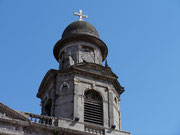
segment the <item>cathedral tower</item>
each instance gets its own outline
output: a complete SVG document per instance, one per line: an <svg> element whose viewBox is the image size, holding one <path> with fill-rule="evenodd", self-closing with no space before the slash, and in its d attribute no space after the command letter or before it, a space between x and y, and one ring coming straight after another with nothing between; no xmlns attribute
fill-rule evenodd
<svg viewBox="0 0 180 135"><path fill-rule="evenodd" d="M97 31L94 26L87 22L81 19L82 15L80 13L80 20L74 22L67 26L62 35L62 38L55 44L54 49L54 55L55 59L59 62L59 70L52 69L48 71L43 80L41 84L38 92L37 97L41 99L42 115L59 118L61 120L58 125L58 126L69 129L73 129L84 132L89 133L98 134L105 135L103 134L112 135L125 135L125 134L129 135L130 133L121 130L121 122L120 99L120 95L124 92L124 88L120 84L117 79L118 78L112 71L110 67L108 67L107 62L104 67L102 63L106 58L108 53L108 49L105 43L101 40Z"/></svg>

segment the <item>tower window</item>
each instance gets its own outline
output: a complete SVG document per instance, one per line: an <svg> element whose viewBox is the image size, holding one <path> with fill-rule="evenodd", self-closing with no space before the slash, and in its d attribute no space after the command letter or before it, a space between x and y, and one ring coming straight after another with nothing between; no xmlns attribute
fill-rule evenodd
<svg viewBox="0 0 180 135"><path fill-rule="evenodd" d="M114 100L116 104L118 103L117 99L118 98L114 97Z"/></svg>
<svg viewBox="0 0 180 135"><path fill-rule="evenodd" d="M65 54L64 50L60 55L60 59L63 59Z"/></svg>
<svg viewBox="0 0 180 135"><path fill-rule="evenodd" d="M45 111L47 116L51 116L51 112L52 100L50 98L47 102L47 103L45 107Z"/></svg>
<svg viewBox="0 0 180 135"><path fill-rule="evenodd" d="M96 91L94 90L87 90L89 91L85 92L84 97L84 121L87 122L96 124L103 125L103 103L101 95Z"/></svg>
<svg viewBox="0 0 180 135"><path fill-rule="evenodd" d="M91 47L87 46L82 46L83 51L86 52L93 52L95 50Z"/></svg>

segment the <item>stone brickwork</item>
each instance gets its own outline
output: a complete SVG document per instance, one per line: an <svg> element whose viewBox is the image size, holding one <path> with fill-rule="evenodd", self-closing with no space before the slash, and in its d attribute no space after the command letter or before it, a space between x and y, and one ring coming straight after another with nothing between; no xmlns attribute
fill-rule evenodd
<svg viewBox="0 0 180 135"><path fill-rule="evenodd" d="M71 42L67 44L67 45L63 47L59 53L59 57L60 69L68 68L73 65L78 63L87 62L99 64L101 65L102 63L102 55L100 49L96 46L91 43L87 42L79 41L80 42L75 41L77 42Z"/></svg>

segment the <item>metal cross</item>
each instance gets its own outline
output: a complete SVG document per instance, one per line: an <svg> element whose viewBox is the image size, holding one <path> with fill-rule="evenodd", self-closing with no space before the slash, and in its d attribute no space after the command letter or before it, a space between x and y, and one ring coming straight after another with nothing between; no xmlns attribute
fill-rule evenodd
<svg viewBox="0 0 180 135"><path fill-rule="evenodd" d="M75 12L74 11L74 15L80 16L79 17L79 21L83 21L82 17L86 18L87 20L88 16L87 15L83 15L82 12L82 10L79 10L79 13Z"/></svg>

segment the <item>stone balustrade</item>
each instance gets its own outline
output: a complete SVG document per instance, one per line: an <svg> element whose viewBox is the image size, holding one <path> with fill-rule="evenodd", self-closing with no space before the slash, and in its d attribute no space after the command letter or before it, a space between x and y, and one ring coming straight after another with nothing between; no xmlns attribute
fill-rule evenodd
<svg viewBox="0 0 180 135"><path fill-rule="evenodd" d="M86 124L85 128L85 132L87 132L98 135L104 135L104 129L98 127L98 125L95 129L95 127L87 126Z"/></svg>
<svg viewBox="0 0 180 135"><path fill-rule="evenodd" d="M36 123L37 123L50 126L55 126L63 128L65 128L69 127L71 129L75 129L80 128L78 129L82 128L82 131L86 131L84 132L89 133L95 135L104 135L104 127L96 125L97 126L94 126L91 124L86 123L84 126L84 123L79 122L75 122L76 123L75 125L71 123L75 123L74 122L74 121L62 118L54 117L47 116L43 115L34 114L25 112L24 114L26 115L31 122Z"/></svg>
<svg viewBox="0 0 180 135"><path fill-rule="evenodd" d="M30 113L25 113L25 116L26 114L31 122L39 123L47 125L57 126L58 124L58 118L54 117L47 116L43 115L39 115Z"/></svg>

